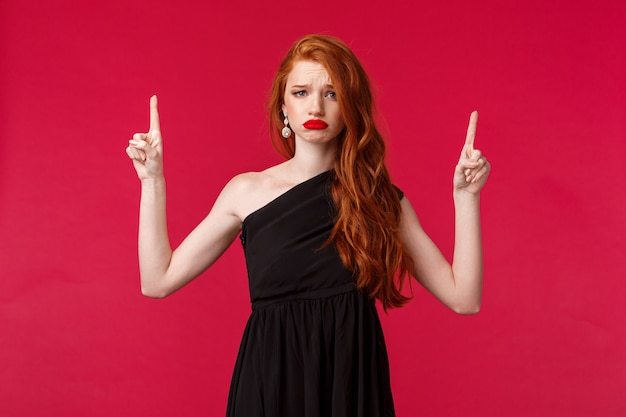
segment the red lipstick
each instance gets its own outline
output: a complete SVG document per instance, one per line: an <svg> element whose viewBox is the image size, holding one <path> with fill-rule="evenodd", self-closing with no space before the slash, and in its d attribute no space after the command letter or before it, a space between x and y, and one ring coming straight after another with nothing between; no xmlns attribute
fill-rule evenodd
<svg viewBox="0 0 626 417"><path fill-rule="evenodd" d="M326 129L328 126L328 124L322 120L316 119L312 119L307 121L302 125L307 129L316 130Z"/></svg>

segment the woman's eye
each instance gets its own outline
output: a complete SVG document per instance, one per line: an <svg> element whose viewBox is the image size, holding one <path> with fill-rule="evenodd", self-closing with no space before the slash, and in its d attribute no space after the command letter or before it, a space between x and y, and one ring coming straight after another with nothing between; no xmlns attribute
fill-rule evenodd
<svg viewBox="0 0 626 417"><path fill-rule="evenodd" d="M295 91L292 93L294 96L301 97L306 95L306 92L303 90L299 90L301 91Z"/></svg>
<svg viewBox="0 0 626 417"><path fill-rule="evenodd" d="M336 93L334 92L329 92L325 95L328 97L332 99L336 99L337 97Z"/></svg>

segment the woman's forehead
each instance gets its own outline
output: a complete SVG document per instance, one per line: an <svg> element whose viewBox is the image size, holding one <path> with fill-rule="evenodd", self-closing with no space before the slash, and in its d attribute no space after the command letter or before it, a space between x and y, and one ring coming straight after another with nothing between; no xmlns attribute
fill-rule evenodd
<svg viewBox="0 0 626 417"><path fill-rule="evenodd" d="M306 60L296 61L286 80L288 85L308 85L313 84L332 85L332 81L325 67L320 62Z"/></svg>

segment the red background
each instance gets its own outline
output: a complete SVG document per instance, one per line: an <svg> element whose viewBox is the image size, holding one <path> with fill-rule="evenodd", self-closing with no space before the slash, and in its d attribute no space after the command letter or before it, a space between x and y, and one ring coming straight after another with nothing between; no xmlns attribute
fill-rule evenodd
<svg viewBox="0 0 626 417"><path fill-rule="evenodd" d="M626 8L623 1L427 2L277 2L272 5L253 0L223 2L97 1L80 8L75 1L29 2L3 0L0 4L0 416L223 416L229 382L242 331L250 310L242 251L237 242L210 271L167 300L152 300L140 296L136 254L139 184L124 149L133 132L147 130L149 95L159 94L166 155L169 218L172 241L177 244L206 214L221 187L237 172L262 169L280 160L269 144L264 104L275 68L292 42L303 34L320 32L338 36L351 46L373 79L389 145L389 165L395 181L411 199L427 231L449 257L453 240L452 170L463 143L469 112L477 108L481 115L476 144L492 162L493 172L483 196L486 274L482 313L471 318L454 315L419 287L410 306L383 316L398 416L626 416L625 238L626 136Z"/></svg>

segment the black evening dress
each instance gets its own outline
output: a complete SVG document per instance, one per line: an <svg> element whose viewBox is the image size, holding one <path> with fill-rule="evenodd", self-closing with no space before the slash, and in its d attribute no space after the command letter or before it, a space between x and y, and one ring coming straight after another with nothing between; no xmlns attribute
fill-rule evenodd
<svg viewBox="0 0 626 417"><path fill-rule="evenodd" d="M382 331L374 302L364 293L355 289L355 277L343 265L333 244L324 246L333 226L336 212L330 193L332 171L326 171L296 186L248 216L243 222L241 235L248 271L252 311L244 332L231 383L226 417L395 417L390 383L388 359Z"/></svg>

